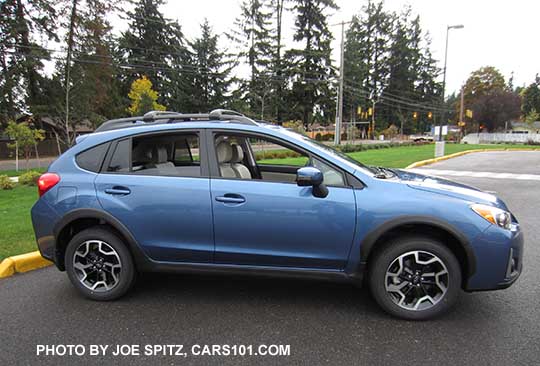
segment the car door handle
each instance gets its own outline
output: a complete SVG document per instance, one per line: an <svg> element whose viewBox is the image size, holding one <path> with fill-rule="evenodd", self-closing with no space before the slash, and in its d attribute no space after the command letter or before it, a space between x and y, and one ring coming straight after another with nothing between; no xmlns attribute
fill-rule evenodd
<svg viewBox="0 0 540 366"><path fill-rule="evenodd" d="M115 186L114 187L105 189L105 193L115 195L127 195L131 193L130 189L126 188L128 187Z"/></svg>
<svg viewBox="0 0 540 366"><path fill-rule="evenodd" d="M219 196L215 197L215 200L219 202L225 203L229 203L238 204L243 203L246 201L244 197L240 195L236 194L226 194L223 196Z"/></svg>

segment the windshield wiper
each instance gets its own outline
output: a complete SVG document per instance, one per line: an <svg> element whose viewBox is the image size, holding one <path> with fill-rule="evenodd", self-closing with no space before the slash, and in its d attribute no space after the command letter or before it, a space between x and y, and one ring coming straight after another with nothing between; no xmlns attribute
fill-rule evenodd
<svg viewBox="0 0 540 366"><path fill-rule="evenodd" d="M396 173L392 170L388 168L371 166L373 167L371 167L375 172L374 178L383 179L391 178L396 176Z"/></svg>

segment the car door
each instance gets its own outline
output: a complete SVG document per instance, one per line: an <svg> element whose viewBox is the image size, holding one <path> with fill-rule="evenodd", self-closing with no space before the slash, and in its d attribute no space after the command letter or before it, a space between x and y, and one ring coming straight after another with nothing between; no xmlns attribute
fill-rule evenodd
<svg viewBox="0 0 540 366"><path fill-rule="evenodd" d="M215 248L215 259L216 263L319 269L343 269L347 261L354 235L356 208L354 190L347 186L329 186L329 195L325 198L317 198L312 195L312 187L300 187L288 177L282 176L296 172L293 166L276 167L276 159L269 159L270 170L260 166L260 173L253 172L251 179L221 176L220 165L227 165L223 158L214 153L209 155L212 166L211 191L214 220ZM216 142L223 139L223 133L215 132L208 144L213 148ZM303 165L309 158L305 156L293 161ZM243 141L261 137L242 134ZM250 157L244 157L243 162L248 163ZM271 143L280 145L278 141L272 140ZM231 162L238 165L238 159ZM228 137L235 138L229 132Z"/></svg>
<svg viewBox="0 0 540 366"><path fill-rule="evenodd" d="M200 137L204 131L190 131L160 135L152 134L119 140L112 145L101 172L95 180L95 185L99 201L104 209L121 221L133 235L147 255L153 260L172 262L212 262L214 249L211 205L209 191L210 184L204 148L199 155ZM187 144L190 150L186 153Z"/></svg>

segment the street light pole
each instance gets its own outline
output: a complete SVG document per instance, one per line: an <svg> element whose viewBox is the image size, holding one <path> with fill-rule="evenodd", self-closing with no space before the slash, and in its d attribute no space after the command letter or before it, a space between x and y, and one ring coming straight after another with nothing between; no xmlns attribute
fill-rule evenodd
<svg viewBox="0 0 540 366"><path fill-rule="evenodd" d="M461 25L455 25L447 26L445 49L444 67L443 70L442 97L441 101L442 103L442 109L441 116L439 121L438 132L439 133L438 140L435 147L435 157L444 155L444 142L442 138L442 130L443 124L446 118L445 105L444 107L445 101L446 75L447 69L448 46L449 40L449 31L452 29L461 29L465 27Z"/></svg>

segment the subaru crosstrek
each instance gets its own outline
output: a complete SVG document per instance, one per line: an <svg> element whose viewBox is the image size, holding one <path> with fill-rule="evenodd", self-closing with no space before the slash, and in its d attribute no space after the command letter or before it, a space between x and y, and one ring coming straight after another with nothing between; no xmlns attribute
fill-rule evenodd
<svg viewBox="0 0 540 366"><path fill-rule="evenodd" d="M494 290L508 287L516 281L522 269L523 237L519 224L503 202L495 196L458 183L401 170L365 166L336 150L283 127L254 121L233 111L216 110L208 114L184 114L169 112L150 112L144 116L108 121L91 134L78 137L76 144L58 158L39 179L39 199L32 209L32 219L39 249L43 257L53 261L83 295L93 300L113 300L126 293L133 284L138 271L158 271L263 275L340 280L368 284L376 301L390 314L407 319L426 319L444 312L454 303L460 291Z"/></svg>

